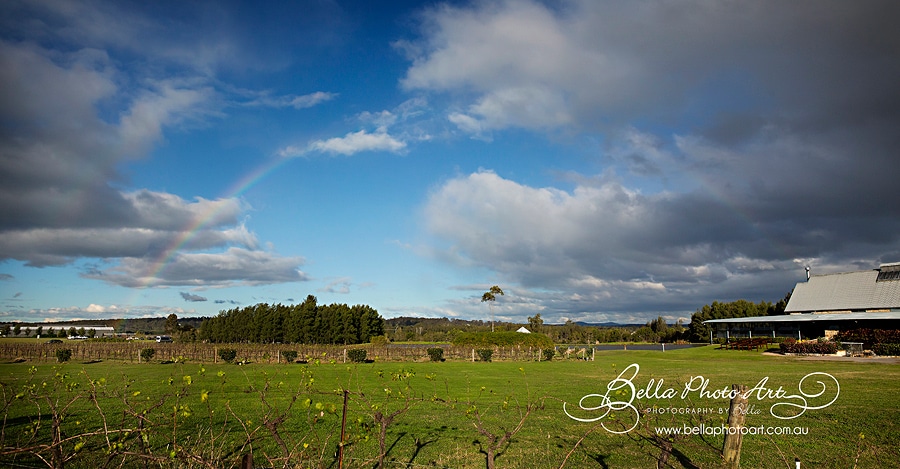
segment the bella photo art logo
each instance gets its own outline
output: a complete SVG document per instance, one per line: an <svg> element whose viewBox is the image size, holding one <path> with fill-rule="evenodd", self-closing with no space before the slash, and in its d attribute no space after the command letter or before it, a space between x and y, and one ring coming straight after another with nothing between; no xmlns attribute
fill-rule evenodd
<svg viewBox="0 0 900 469"><path fill-rule="evenodd" d="M621 434L627 433L636 428L640 420L641 412L634 401L645 399L669 400L679 398L683 400L692 397L703 399L732 399L740 395L749 403L756 401L774 401L769 408L769 413L778 419L789 420L801 416L808 410L816 410L826 408L836 401L840 392L840 386L836 378L827 373L821 372L810 373L801 378L797 386L798 394L789 394L781 385L774 389L768 386L769 377L764 377L754 386L742 392L728 387L715 389L710 387L709 379L699 376L692 376L680 390L672 387L666 387L663 379L650 379L645 387L639 389L634 382L639 373L640 367L636 363L628 366L613 380L608 383L604 394L593 393L583 396L578 403L578 407L584 412L600 412L599 416L585 418L571 415L564 401L563 409L567 416L577 421L589 423L599 421L616 414L632 424L626 430L619 430L607 427L604 421L600 425L610 433ZM819 405L811 405L810 400L828 399L833 385L834 396L827 403ZM752 405L742 411L746 413L760 413ZM809 393L809 384L812 380L818 385ZM688 408L681 412L672 411L672 413L697 413ZM649 408L643 412L653 412ZM706 411L711 409L700 409Z"/></svg>

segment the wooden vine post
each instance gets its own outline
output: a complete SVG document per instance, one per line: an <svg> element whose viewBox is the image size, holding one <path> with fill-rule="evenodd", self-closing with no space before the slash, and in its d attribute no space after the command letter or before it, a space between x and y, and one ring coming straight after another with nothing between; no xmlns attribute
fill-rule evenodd
<svg viewBox="0 0 900 469"><path fill-rule="evenodd" d="M723 447L723 454L725 461L727 467L735 469L739 467L740 463L740 454L742 443L742 436L741 429L744 425L745 416L747 407L747 399L745 395L748 386L733 384L731 388L737 393L731 400L727 423L728 431L725 436Z"/></svg>

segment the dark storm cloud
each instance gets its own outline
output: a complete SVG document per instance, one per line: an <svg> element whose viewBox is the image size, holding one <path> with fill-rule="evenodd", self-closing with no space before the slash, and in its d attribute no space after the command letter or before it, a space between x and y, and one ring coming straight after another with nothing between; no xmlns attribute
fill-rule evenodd
<svg viewBox="0 0 900 469"><path fill-rule="evenodd" d="M233 300L223 300L219 299L221 300L215 300L214 303L217 304L224 304L239 305L243 303Z"/></svg>
<svg viewBox="0 0 900 469"><path fill-rule="evenodd" d="M180 292L181 297L186 301L189 302L204 302L209 300L205 297L185 292Z"/></svg>
<svg viewBox="0 0 900 469"><path fill-rule="evenodd" d="M128 183L118 172L123 163L143 158L163 139L166 130L199 124L221 115L230 88L214 79L215 71L236 65L236 57L250 57L249 51L236 47L223 31L187 25L194 19L223 13L212 4L180 6L169 13L167 24L155 23L137 4L125 8L113 3L48 2L9 2L5 5L0 24L0 176L0 260L15 259L36 267L68 264L82 258L98 258L121 263L104 271L95 269L82 275L125 286L227 284L236 282L273 283L303 279L297 271L301 258L283 258L271 252L260 252L256 236L240 223L248 207L237 198L186 200L174 194L143 189L122 190ZM326 93L309 97L278 96L242 90L241 101L267 95L271 102L311 106L332 96ZM169 269L159 269L164 260L191 259L190 267L176 263ZM225 250L215 256L195 255L198 250ZM245 271L222 267L239 264ZM253 67L251 59L238 65ZM255 265L255 260L275 265Z"/></svg>
<svg viewBox="0 0 900 469"><path fill-rule="evenodd" d="M422 39L402 46L414 61L402 83L409 89L456 93L470 100L465 112L450 113L449 120L472 134L507 128L572 129L604 137L601 159L607 166L601 178L581 177L573 190L531 187L487 171L447 180L430 195L425 211L428 229L450 243L444 258L486 267L527 288L557 290L536 303L533 312L546 308L595 314L694 310L698 299L778 299L802 277L802 267L810 263L822 271L877 267L878 262L900 261L900 204L892 203L900 167L900 86L900 31L895 24L900 4L880 1L619 3L570 1L554 11L537 2L506 2L434 9L425 14Z"/></svg>

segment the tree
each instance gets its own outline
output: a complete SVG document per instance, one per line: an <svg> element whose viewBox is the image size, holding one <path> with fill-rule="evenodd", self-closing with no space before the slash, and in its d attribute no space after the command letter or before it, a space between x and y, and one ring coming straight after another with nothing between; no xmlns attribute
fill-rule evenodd
<svg viewBox="0 0 900 469"><path fill-rule="evenodd" d="M494 284L488 291L484 293L481 299L482 302L489 302L489 307L491 314L491 332L494 332L494 316L492 308L493 302L496 301L496 295L504 295L503 290L498 286Z"/></svg>
<svg viewBox="0 0 900 469"><path fill-rule="evenodd" d="M792 296L793 290L787 293L783 299L778 301L773 307L773 311L768 314L770 315L781 315L785 314L785 311L787 304Z"/></svg>
<svg viewBox="0 0 900 469"><path fill-rule="evenodd" d="M165 324L165 332L171 335L178 331L178 316L174 313L172 313L167 316Z"/></svg>
<svg viewBox="0 0 900 469"><path fill-rule="evenodd" d="M539 312L534 317L528 317L529 328L531 332L535 332L539 333L542 332L543 326L543 320Z"/></svg>
<svg viewBox="0 0 900 469"><path fill-rule="evenodd" d="M691 317L690 330L690 340L694 342L704 342L710 340L711 327L703 323L703 321L714 319L736 318L747 317L757 317L772 314L776 311L776 307L768 302L755 303L741 299L728 303L723 303L716 301L697 310Z"/></svg>
<svg viewBox="0 0 900 469"><path fill-rule="evenodd" d="M372 336L380 336L384 334L384 320L376 310L366 305L357 305L350 307L345 304L336 304L317 306L315 297L311 295L302 304L293 306L260 304L243 308L220 312L218 316L204 320L199 333L200 338L216 343L239 342L277 342L323 344L353 344L367 342ZM179 326L180 338L193 337L194 333L186 326Z"/></svg>

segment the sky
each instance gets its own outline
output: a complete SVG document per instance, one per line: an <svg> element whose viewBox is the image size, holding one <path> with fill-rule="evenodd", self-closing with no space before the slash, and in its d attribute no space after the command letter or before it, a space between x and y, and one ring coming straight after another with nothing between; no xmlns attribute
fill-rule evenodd
<svg viewBox="0 0 900 469"><path fill-rule="evenodd" d="M370 304L385 317L414 316L525 322L537 313L548 323L572 321L636 323L661 316L673 322L714 301L779 301L806 275L870 269L900 260L900 27L900 3L884 0L618 2L614 1L409 1L189 2L6 0L0 4L0 321L46 321L167 316L198 317L260 303L294 304L314 294L320 303ZM480 298L493 284L506 293L488 306Z"/></svg>

